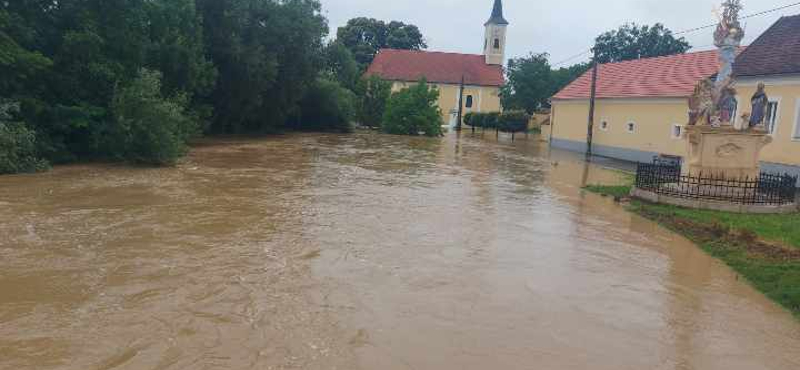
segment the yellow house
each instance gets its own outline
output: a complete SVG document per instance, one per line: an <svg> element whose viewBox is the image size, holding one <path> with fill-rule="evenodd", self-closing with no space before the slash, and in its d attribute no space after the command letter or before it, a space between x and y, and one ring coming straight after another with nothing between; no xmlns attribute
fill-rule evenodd
<svg viewBox="0 0 800 370"><path fill-rule="evenodd" d="M650 162L655 156L664 155L684 157L685 153L685 143L683 139L683 128L688 119L688 98L693 93L696 82L716 73L718 64L716 50L599 65L597 74L595 120L593 135L593 154L602 156L637 162ZM550 130L546 133L553 147L585 152L587 147L589 104L593 71L589 71L555 95L552 99Z"/></svg>
<svg viewBox="0 0 800 370"><path fill-rule="evenodd" d="M456 124L459 104L460 90L463 82L464 90L462 104L464 114L471 112L496 112L501 110L500 97L500 88L505 84L503 66L506 43L506 29L509 23L503 18L502 0L495 0L491 17L485 24L485 38L483 42L483 54L479 55L407 50L386 49L380 50L365 74L366 76L376 75L393 83L393 91L397 91L417 82L422 78L426 79L429 85L438 88L440 93L439 106L443 116L443 121L451 126Z"/></svg>
<svg viewBox="0 0 800 370"><path fill-rule="evenodd" d="M688 117L688 100L697 82L715 75L719 66L717 50L599 65L597 79L595 121L593 133L593 154L602 156L637 162L648 162L657 156L685 157L686 153L684 130ZM765 82L770 100L767 123L774 141L762 151L762 171L800 175L800 85L800 15L781 19L739 55L734 66L738 94L738 113L751 111L750 100L759 81ZM544 132L553 147L585 152L587 145L590 87L592 75L591 70L552 97L551 125Z"/></svg>
<svg viewBox="0 0 800 370"><path fill-rule="evenodd" d="M766 119L766 125L773 138L773 143L765 147L762 153L762 169L771 172L785 172L795 175L800 174L800 15L784 17L779 20L738 56L734 68L740 111L751 111L750 99L753 95L759 82L764 82L769 100L769 106Z"/></svg>

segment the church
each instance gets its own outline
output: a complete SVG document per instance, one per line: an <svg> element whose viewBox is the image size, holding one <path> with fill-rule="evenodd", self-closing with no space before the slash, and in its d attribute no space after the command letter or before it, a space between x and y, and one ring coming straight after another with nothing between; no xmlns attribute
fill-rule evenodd
<svg viewBox="0 0 800 370"><path fill-rule="evenodd" d="M503 16L502 0L495 0L490 18L484 25L483 55L409 50L381 49L366 72L366 76L376 75L393 83L393 91L397 91L415 83L424 77L430 86L435 86L440 91L439 106L445 123L455 127L457 122L460 85L464 81L463 113L476 112L497 112L501 111L500 89L505 83L503 66L505 55L507 27L509 23Z"/></svg>

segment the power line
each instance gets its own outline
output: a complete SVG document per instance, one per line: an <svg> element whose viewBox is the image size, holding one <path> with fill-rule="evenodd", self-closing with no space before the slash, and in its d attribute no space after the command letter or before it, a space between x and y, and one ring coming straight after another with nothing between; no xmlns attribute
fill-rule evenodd
<svg viewBox="0 0 800 370"><path fill-rule="evenodd" d="M587 54L589 54L593 51L590 49L589 49L564 60L553 65L554 67L557 66L567 63L573 60L583 56Z"/></svg>
<svg viewBox="0 0 800 370"><path fill-rule="evenodd" d="M741 19L747 19L768 14L776 12L783 10L800 5L800 1L796 3L790 4L760 12L743 16ZM718 25L716 24L711 24L703 26L689 29L673 33L674 35L678 35L696 32L702 30L715 27Z"/></svg>
<svg viewBox="0 0 800 370"><path fill-rule="evenodd" d="M756 13L746 15L741 17L741 19L747 19L765 15L769 14L790 8L800 6L800 2L790 4L774 8ZM702 26L684 30L677 32L673 33L673 35L679 35L691 33L715 27L718 25L716 24L711 24ZM551 65L554 67L557 67L592 52L591 47L590 49L582 52L555 64Z"/></svg>

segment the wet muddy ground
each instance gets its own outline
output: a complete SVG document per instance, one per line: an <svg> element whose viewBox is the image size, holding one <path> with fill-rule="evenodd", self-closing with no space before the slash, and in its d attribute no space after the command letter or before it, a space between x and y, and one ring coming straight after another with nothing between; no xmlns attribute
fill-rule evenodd
<svg viewBox="0 0 800 370"><path fill-rule="evenodd" d="M580 155L550 150L534 137L516 140L449 136L443 139L409 138L363 133L352 135L292 135L250 140L220 139L202 142L178 168L147 169L115 165L65 166L44 174L0 177L0 369L704 369L800 369L800 323L738 278L735 273L681 237L624 210L610 200L579 190L583 184L620 181L621 173L583 162Z"/></svg>

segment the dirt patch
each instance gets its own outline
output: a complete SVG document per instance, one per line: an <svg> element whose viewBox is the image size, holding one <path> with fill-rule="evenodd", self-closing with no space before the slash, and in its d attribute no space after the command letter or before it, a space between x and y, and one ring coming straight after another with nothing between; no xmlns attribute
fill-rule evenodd
<svg viewBox="0 0 800 370"><path fill-rule="evenodd" d="M713 243L725 246L730 249L744 250L755 257L786 262L795 262L800 261L800 249L791 248L782 244L768 241L761 239L752 231L741 229L736 229L717 223L713 224L701 223L674 215L667 215L649 210L645 207L641 207L634 210L639 214L676 230L700 243Z"/></svg>

